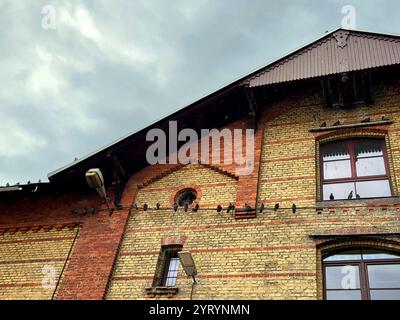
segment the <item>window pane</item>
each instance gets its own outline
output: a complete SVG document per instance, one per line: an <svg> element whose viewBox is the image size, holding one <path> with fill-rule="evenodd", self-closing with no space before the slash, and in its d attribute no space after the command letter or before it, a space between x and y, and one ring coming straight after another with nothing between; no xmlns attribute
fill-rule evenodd
<svg viewBox="0 0 400 320"><path fill-rule="evenodd" d="M368 265L368 272L369 284L370 288L400 288L400 264L388 264L386 265Z"/></svg>
<svg viewBox="0 0 400 320"><path fill-rule="evenodd" d="M355 144L355 149L356 157L359 158L375 156L382 156L383 152L382 148L383 140L366 140L364 141L357 141Z"/></svg>
<svg viewBox="0 0 400 320"><path fill-rule="evenodd" d="M343 251L339 253L328 257L323 260L324 261L334 261L353 260L361 260L361 250L352 250L348 251Z"/></svg>
<svg viewBox="0 0 400 320"><path fill-rule="evenodd" d="M400 290L370 290L371 300L400 300Z"/></svg>
<svg viewBox="0 0 400 320"><path fill-rule="evenodd" d="M179 266L179 258L172 258L169 262L168 270L167 275L165 286L173 286L176 284L176 280L178 272Z"/></svg>
<svg viewBox="0 0 400 320"><path fill-rule="evenodd" d="M167 277L165 286L175 286L176 284L176 278L168 278Z"/></svg>
<svg viewBox="0 0 400 320"><path fill-rule="evenodd" d="M382 197L391 196L391 194L390 185L388 180L374 180L376 181L371 181L357 182L356 185L357 193L361 198L376 197Z"/></svg>
<svg viewBox="0 0 400 320"><path fill-rule="evenodd" d="M361 291L359 290L339 290L335 291L327 291L326 294L326 299L329 300L361 300Z"/></svg>
<svg viewBox="0 0 400 320"><path fill-rule="evenodd" d="M350 155L348 150L348 146L346 142L337 142L332 144L324 145L322 148L322 153L323 161L338 160L346 159L350 159Z"/></svg>
<svg viewBox="0 0 400 320"><path fill-rule="evenodd" d="M354 183L339 183L335 184L327 184L323 185L323 199L326 200L330 200L330 196L332 192L334 199L334 200L343 199L348 199L348 198L352 190L353 192L353 198L355 198L355 194Z"/></svg>
<svg viewBox="0 0 400 320"><path fill-rule="evenodd" d="M396 255L392 253L385 252L381 250L371 249L367 249L369 250L363 250L362 253L363 251L362 255L364 260L383 259L400 259L400 256Z"/></svg>
<svg viewBox="0 0 400 320"><path fill-rule="evenodd" d="M360 289L359 270L358 266L350 265L344 265L342 266L330 266L325 268L325 279L326 289L341 289L345 290L354 289Z"/></svg>
<svg viewBox="0 0 400 320"><path fill-rule="evenodd" d="M374 158L365 158L357 159L356 164L356 172L358 177L369 176L379 175L383 175L386 174L384 159L383 157L378 157Z"/></svg>
<svg viewBox="0 0 400 320"><path fill-rule="evenodd" d="M334 161L324 162L323 165L324 179L331 179L346 178L351 177L351 167L350 160L342 160L338 161Z"/></svg>

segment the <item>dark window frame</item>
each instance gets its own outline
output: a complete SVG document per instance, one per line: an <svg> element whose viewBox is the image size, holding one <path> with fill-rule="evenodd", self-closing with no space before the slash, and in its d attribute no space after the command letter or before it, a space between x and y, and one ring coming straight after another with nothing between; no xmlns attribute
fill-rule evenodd
<svg viewBox="0 0 400 320"><path fill-rule="evenodd" d="M178 205L178 206L182 207L184 206L186 201L183 200L186 198L190 198L190 199L187 204L190 205L194 203L198 197L197 192L194 188L185 188L181 190L177 192L177 193L175 196L175 200L174 200Z"/></svg>
<svg viewBox="0 0 400 320"><path fill-rule="evenodd" d="M373 265L388 265L393 264L400 265L400 255L398 258L382 259L370 259L364 260L363 255L361 255L361 260L349 260L327 261L322 261L323 275L323 297L325 301L327 298L327 291L361 291L361 300L371 300L371 290L400 290L400 288L371 288L369 283L368 270L368 266ZM359 275L360 289L326 289L326 282L327 279L326 274L326 268L329 267L335 267L346 266L357 266L359 269ZM323 259L327 257L333 256L341 253L339 251L326 256ZM373 248L358 248L361 250L367 250ZM384 251L387 253L396 254L396 253L389 251Z"/></svg>
<svg viewBox="0 0 400 320"><path fill-rule="evenodd" d="M169 245L167 246L162 246L160 254L157 263L156 271L153 282L152 286L153 288L158 287L175 287L178 275L178 270L175 277L168 277L170 269L171 259L179 259L178 257L177 253L182 250L182 245ZM168 279L175 278L175 281L173 285L168 285ZM179 260L177 266L179 271Z"/></svg>
<svg viewBox="0 0 400 320"><path fill-rule="evenodd" d="M359 137L353 138L340 139L321 144L320 147L319 157L320 171L320 197L321 201L326 201L330 199L324 199L323 189L324 185L330 184L345 183L354 183L358 182L369 181L388 180L390 189L391 196L393 196L393 189L389 163L388 154L386 146L386 139L383 137ZM380 175L357 177L356 172L356 166L355 143L358 142L369 141L367 140L372 140L379 141L381 145L383 156L377 156L365 157L368 158L372 158L383 157L386 175ZM350 161L351 177L346 178L328 179L324 179L324 167L323 152L325 147L335 143L346 143L349 151ZM334 199L337 200L344 201L349 199ZM332 162L337 161L342 161L340 160L332 160ZM372 197L360 198L363 199L367 199ZM356 199L355 194L353 199Z"/></svg>

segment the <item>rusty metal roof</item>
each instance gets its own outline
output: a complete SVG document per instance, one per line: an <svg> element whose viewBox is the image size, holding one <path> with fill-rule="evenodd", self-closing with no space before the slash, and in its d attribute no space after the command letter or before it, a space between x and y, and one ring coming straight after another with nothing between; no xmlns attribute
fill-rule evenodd
<svg viewBox="0 0 400 320"><path fill-rule="evenodd" d="M400 37L388 35L341 29L339 29L328 34L316 41L268 65L249 77L244 82L247 86L254 87L268 85L336 74L340 73L387 66L391 65L400 64Z"/></svg>

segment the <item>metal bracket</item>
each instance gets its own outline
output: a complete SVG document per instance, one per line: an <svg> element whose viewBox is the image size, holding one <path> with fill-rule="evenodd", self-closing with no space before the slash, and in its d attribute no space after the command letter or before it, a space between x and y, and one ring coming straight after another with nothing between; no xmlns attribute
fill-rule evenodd
<svg viewBox="0 0 400 320"><path fill-rule="evenodd" d="M123 193L126 184L128 180L128 177L126 173L116 156L112 155L112 153L107 153L107 159L108 159L112 169L112 173L113 177L112 180L112 184L114 187L114 204L116 209L121 209L121 203L120 203Z"/></svg>
<svg viewBox="0 0 400 320"><path fill-rule="evenodd" d="M249 112L248 114L252 122L252 128L255 130L253 131L257 131L257 122L259 113L258 106L255 94L253 89L246 87L245 90L249 108Z"/></svg>

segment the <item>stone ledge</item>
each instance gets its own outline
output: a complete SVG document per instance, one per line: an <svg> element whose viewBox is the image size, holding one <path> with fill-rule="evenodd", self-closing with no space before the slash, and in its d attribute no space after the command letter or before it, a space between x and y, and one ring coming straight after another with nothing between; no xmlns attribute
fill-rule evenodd
<svg viewBox="0 0 400 320"><path fill-rule="evenodd" d="M157 295L167 295L167 297L171 298L178 293L179 289L178 287L170 287L158 286L156 287L151 287L145 288L145 290L146 294L150 297L154 297Z"/></svg>
<svg viewBox="0 0 400 320"><path fill-rule="evenodd" d="M325 208L337 208L344 207L342 208L351 207L362 207L387 206L400 205L400 196L394 196L392 197L366 198L364 199L350 199L334 200L330 200L316 201L315 206L322 209Z"/></svg>
<svg viewBox="0 0 400 320"><path fill-rule="evenodd" d="M334 126L328 126L324 127L312 128L308 131L310 132L314 132L329 131L334 130L345 129L361 127L372 126L385 125L389 125L393 123L393 121L389 120L385 120L381 121L373 121L361 123L347 124L340 125Z"/></svg>

